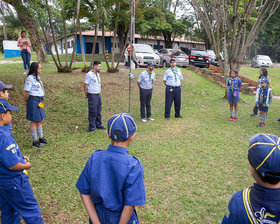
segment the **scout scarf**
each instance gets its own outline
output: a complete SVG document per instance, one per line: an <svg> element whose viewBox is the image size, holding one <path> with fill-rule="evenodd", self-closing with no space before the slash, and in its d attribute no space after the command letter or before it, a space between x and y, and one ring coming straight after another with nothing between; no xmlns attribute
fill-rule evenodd
<svg viewBox="0 0 280 224"><path fill-rule="evenodd" d="M150 74L147 68L146 72L148 73L149 77L149 81L152 81L151 77L152 73L152 71Z"/></svg>
<svg viewBox="0 0 280 224"><path fill-rule="evenodd" d="M177 68L175 69L174 70L171 66L171 71L172 71L175 77L175 81L177 82L177 77L178 73L177 72Z"/></svg>

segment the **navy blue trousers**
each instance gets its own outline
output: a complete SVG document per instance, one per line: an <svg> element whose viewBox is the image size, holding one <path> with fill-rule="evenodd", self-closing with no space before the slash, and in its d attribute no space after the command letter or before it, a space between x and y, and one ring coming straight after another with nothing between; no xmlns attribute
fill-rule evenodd
<svg viewBox="0 0 280 224"><path fill-rule="evenodd" d="M0 179L0 199L1 223L6 224L20 224L20 215L27 224L42 224L44 223L41 216L40 212L40 208L33 194L33 191L29 183L28 175L22 174L22 175L8 179Z"/></svg>
<svg viewBox="0 0 280 224"><path fill-rule="evenodd" d="M28 49L23 49L20 53L23 61L24 69L25 70L27 70L27 67L29 71L30 67L30 63L31 55L27 50Z"/></svg>
<svg viewBox="0 0 280 224"><path fill-rule="evenodd" d="M144 118L145 118L145 108L147 112L147 117L148 119L151 115L151 106L150 104L152 96L152 89L147 89L139 88L140 90L140 105L141 119Z"/></svg>
<svg viewBox="0 0 280 224"><path fill-rule="evenodd" d="M95 127L99 127L102 124L101 119L101 113L102 105L101 98L100 94L89 94L88 92L88 113L89 127L89 131L91 131L95 129Z"/></svg>
<svg viewBox="0 0 280 224"><path fill-rule="evenodd" d="M166 86L165 97L165 118L169 118L170 116L170 112L172 105L172 104L174 100L175 112L175 117L179 117L180 116L181 100L181 89L180 85L179 87Z"/></svg>

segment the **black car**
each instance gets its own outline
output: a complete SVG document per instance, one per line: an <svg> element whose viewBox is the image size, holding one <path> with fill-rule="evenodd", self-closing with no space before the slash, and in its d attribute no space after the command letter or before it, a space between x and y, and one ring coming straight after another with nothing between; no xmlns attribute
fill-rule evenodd
<svg viewBox="0 0 280 224"><path fill-rule="evenodd" d="M205 50L199 49L191 49L182 47L181 50L186 53L189 57L189 64L192 65L199 67L209 67L209 58L208 54Z"/></svg>

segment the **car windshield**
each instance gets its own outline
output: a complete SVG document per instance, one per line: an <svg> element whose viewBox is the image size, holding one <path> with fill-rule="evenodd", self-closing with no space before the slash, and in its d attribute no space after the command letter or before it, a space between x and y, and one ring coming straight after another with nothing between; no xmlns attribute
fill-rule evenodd
<svg viewBox="0 0 280 224"><path fill-rule="evenodd" d="M172 50L171 53L171 55L178 56L185 56L185 53L179 50Z"/></svg>
<svg viewBox="0 0 280 224"><path fill-rule="evenodd" d="M208 56L207 52L203 50L192 50L191 53L193 55L207 56Z"/></svg>
<svg viewBox="0 0 280 224"><path fill-rule="evenodd" d="M208 55L211 56L215 56L215 54L213 50L207 50Z"/></svg>
<svg viewBox="0 0 280 224"><path fill-rule="evenodd" d="M150 45L146 45L142 44L144 45L134 45L135 51L135 53L154 53L154 52L151 46Z"/></svg>
<svg viewBox="0 0 280 224"><path fill-rule="evenodd" d="M261 55L257 57L259 58L258 59L266 61L271 61L270 57L269 56Z"/></svg>

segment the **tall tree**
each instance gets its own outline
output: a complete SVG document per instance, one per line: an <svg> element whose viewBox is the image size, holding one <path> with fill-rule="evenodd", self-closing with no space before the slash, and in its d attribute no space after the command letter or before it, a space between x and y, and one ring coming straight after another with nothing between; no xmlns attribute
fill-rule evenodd
<svg viewBox="0 0 280 224"><path fill-rule="evenodd" d="M253 42L260 31L278 7L280 3L278 0L265 0L261 1L255 0L240 0L236 1L226 0L193 0L191 1L195 11L198 15L206 32L220 65L223 68L225 77L229 77L230 73L233 69L240 69L240 63L244 57L247 49ZM224 60L221 59L221 52L223 55ZM211 15L208 14L210 8Z"/></svg>
<svg viewBox="0 0 280 224"><path fill-rule="evenodd" d="M8 39L7 35L6 24L5 13L6 3L2 3L4 2L1 0L0 1L1 5L0 6L0 12L2 15L3 31L4 36L4 40L7 40Z"/></svg>
<svg viewBox="0 0 280 224"><path fill-rule="evenodd" d="M37 55L38 61L45 63L48 63L48 60L46 52L45 47L44 41L43 41L39 31L39 27L36 20L33 18L32 14L29 9L21 0L3 0L7 3L14 7L17 13L19 19L28 32L33 48L34 48Z"/></svg>

